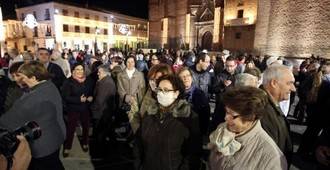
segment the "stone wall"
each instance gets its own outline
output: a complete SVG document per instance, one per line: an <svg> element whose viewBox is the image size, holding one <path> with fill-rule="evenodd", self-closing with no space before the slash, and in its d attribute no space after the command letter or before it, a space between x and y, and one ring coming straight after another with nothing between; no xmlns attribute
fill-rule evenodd
<svg viewBox="0 0 330 170"><path fill-rule="evenodd" d="M262 54L266 54L278 56L284 56L307 57L313 54L325 57L330 58L330 43L329 39L330 35L330 0L270 0L270 9L268 5L264 6L260 4L265 4L266 0L259 0L258 17L257 21L256 40L254 44L256 50ZM269 10L269 15L260 15Z"/></svg>
<svg viewBox="0 0 330 170"><path fill-rule="evenodd" d="M250 25L246 26L234 26L228 27L230 26L225 26L224 31L225 29L224 44L224 49L226 49L232 51L252 52L253 50L253 46L255 31L255 25ZM236 35L236 34L240 34L241 35Z"/></svg>

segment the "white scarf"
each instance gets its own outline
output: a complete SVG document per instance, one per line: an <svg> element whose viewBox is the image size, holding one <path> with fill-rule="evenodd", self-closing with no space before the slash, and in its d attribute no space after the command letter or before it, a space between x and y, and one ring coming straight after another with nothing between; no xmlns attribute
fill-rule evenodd
<svg viewBox="0 0 330 170"><path fill-rule="evenodd" d="M130 79L131 79L135 71L135 68L134 68L131 70L126 69L126 72L129 78Z"/></svg>
<svg viewBox="0 0 330 170"><path fill-rule="evenodd" d="M235 133L229 131L226 127L226 125L222 126L219 126L214 132L213 131L209 137L210 139L210 143L212 143L216 145L219 152L223 154L225 156L233 155L238 151L240 150L241 146L241 144L237 141L235 139Z"/></svg>

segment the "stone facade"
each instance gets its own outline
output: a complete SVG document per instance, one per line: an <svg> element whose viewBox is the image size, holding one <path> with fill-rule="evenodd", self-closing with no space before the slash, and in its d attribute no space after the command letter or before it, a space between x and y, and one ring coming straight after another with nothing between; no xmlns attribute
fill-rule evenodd
<svg viewBox="0 0 330 170"><path fill-rule="evenodd" d="M257 0L149 0L149 19L150 25L149 40L150 47L155 48L163 47L168 48L192 48L198 46L210 50L220 50L224 48L233 50L244 49L248 51L252 51L254 42L254 36L257 7ZM233 35L240 34L245 36L240 39L232 39ZM238 14L239 9L241 13L240 18ZM225 41L227 40L236 40L234 41Z"/></svg>
<svg viewBox="0 0 330 170"><path fill-rule="evenodd" d="M149 0L149 44L151 48L157 48L161 47L170 48L191 48L197 46L197 42L200 45L207 45L208 49L215 48L215 44L221 44L222 38L217 38L217 41L213 41L214 36L221 36L222 31L217 31L217 35L214 35L214 24L219 25L221 19L219 17L218 21L214 22L215 16L215 8L222 5L222 1L216 0ZM203 42L203 40L208 42Z"/></svg>
<svg viewBox="0 0 330 170"><path fill-rule="evenodd" d="M254 46L257 53L279 56L307 57L313 54L329 58L330 56L330 43L329 39L330 35L330 1L326 0L297 0L293 1L283 0L259 0L258 16L257 20L255 41Z"/></svg>

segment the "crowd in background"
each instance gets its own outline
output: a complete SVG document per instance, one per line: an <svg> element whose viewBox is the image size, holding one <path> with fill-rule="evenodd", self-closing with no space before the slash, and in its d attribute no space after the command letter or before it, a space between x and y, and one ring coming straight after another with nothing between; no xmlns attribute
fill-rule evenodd
<svg viewBox="0 0 330 170"><path fill-rule="evenodd" d="M30 142L32 158L29 169L64 169L59 157L60 151L65 158L70 156L76 126L82 126L82 136L81 147L84 152L89 152L89 139L93 136L99 143L100 149L96 152L112 152L102 150L103 144L112 139L125 140L134 151L134 168L147 170L162 169L201 169L206 161L209 169L287 169L292 163L293 145L288 116L291 108L295 119L301 123L306 123L307 128L304 133L297 153L304 159L317 159L319 169L327 169L330 165L330 124L330 63L319 57L312 56L301 61L282 57L249 55L245 53L232 54L227 49L218 54L196 49L189 51L161 49L145 53L141 50L125 52L115 49L93 55L86 51L66 50L61 51L41 48L34 54L27 52L20 53L15 49L11 50L0 59L0 127L14 129L28 121L36 121L42 129L42 138ZM215 109L211 112L210 102L215 102ZM292 109L295 98L299 98L297 105ZM88 135L91 126L93 130L92 136ZM59 150L63 144L63 151Z"/></svg>

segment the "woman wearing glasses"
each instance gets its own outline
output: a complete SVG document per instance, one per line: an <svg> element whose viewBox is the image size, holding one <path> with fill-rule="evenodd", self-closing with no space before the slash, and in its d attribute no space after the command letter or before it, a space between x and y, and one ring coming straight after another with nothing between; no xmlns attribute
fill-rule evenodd
<svg viewBox="0 0 330 170"><path fill-rule="evenodd" d="M198 117L192 110L188 102L183 99L185 89L183 83L180 78L174 75L167 75L158 79L156 92L157 96L157 105L151 105L147 108L147 112L137 133L136 147L137 149L137 169L150 170L160 169L167 170L198 169L200 164L199 160L201 148L201 141L198 122Z"/></svg>
<svg viewBox="0 0 330 170"><path fill-rule="evenodd" d="M210 134L210 144L208 145L211 150L209 162L210 168L211 170L234 169L269 169L276 170L287 169L287 163L285 157L270 136L262 128L259 120L263 113L263 109L267 103L267 95L260 89L252 87L236 87L225 92L223 96L223 99L226 111L225 122L219 125L217 129Z"/></svg>

